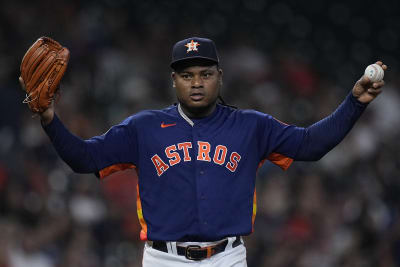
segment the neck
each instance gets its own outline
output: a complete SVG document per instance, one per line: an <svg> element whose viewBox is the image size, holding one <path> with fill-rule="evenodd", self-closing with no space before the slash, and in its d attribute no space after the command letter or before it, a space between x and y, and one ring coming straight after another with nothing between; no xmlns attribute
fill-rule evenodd
<svg viewBox="0 0 400 267"><path fill-rule="evenodd" d="M216 107L216 103L214 103L208 107L204 108L188 108L184 105L181 102L180 105L183 112L188 118L193 119L198 119L206 117L212 114L214 111Z"/></svg>

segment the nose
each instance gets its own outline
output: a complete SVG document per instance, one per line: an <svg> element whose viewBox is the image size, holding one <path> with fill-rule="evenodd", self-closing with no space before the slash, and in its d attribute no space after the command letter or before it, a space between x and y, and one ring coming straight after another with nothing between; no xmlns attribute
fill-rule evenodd
<svg viewBox="0 0 400 267"><path fill-rule="evenodd" d="M195 88L203 87L203 81L201 77L199 76L201 75L194 75L193 79L192 80L192 87Z"/></svg>

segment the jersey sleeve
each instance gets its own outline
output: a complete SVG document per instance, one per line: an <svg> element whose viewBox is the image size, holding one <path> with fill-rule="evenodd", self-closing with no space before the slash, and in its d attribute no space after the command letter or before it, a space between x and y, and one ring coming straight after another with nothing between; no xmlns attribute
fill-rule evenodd
<svg viewBox="0 0 400 267"><path fill-rule="evenodd" d="M322 157L342 141L365 110L368 104L359 102L350 92L345 99L334 112L325 118L313 124L305 129L305 137L295 157L295 160L306 161L313 161L318 160Z"/></svg>
<svg viewBox="0 0 400 267"><path fill-rule="evenodd" d="M284 169L287 169L294 160L303 161L314 161L318 160L340 143L352 128L364 111L367 105L360 102L350 92L346 98L332 114L321 120L306 128L288 125L279 121L268 115L262 114L260 123L261 141L261 146L264 159L267 158Z"/></svg>
<svg viewBox="0 0 400 267"><path fill-rule="evenodd" d="M130 117L121 123L110 128L107 132L102 135L93 137L86 141L90 153L97 167L97 171L100 178L106 177L112 173L124 169L137 167L138 161L138 147L136 127L135 128L134 120Z"/></svg>
<svg viewBox="0 0 400 267"><path fill-rule="evenodd" d="M278 120L267 114L259 113L259 136L261 152L261 159L267 159L285 170L291 165L302 141L304 137L304 128L286 124Z"/></svg>
<svg viewBox="0 0 400 267"><path fill-rule="evenodd" d="M103 135L93 137L87 140L84 140L72 134L63 124L56 115L50 124L43 127L60 157L76 172L81 173L95 173L101 177L105 177L115 171L133 167L137 165L138 160L137 135L135 126L131 116L120 124L112 127Z"/></svg>

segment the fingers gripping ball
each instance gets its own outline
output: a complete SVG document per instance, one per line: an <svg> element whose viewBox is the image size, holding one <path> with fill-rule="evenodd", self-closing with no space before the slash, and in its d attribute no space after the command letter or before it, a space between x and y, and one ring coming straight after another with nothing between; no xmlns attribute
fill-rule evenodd
<svg viewBox="0 0 400 267"><path fill-rule="evenodd" d="M371 82L378 82L382 80L384 76L384 71L380 65L376 64L370 64L365 70L365 71L364 75L368 77L369 78Z"/></svg>
<svg viewBox="0 0 400 267"><path fill-rule="evenodd" d="M20 68L20 80L22 79L26 93L26 97L23 103L27 103L31 110L36 113L43 113L50 105L55 96L55 94L59 87L60 82L66 70L70 55L69 50L65 47L61 46L58 42L48 37L41 37L30 47L23 57Z"/></svg>

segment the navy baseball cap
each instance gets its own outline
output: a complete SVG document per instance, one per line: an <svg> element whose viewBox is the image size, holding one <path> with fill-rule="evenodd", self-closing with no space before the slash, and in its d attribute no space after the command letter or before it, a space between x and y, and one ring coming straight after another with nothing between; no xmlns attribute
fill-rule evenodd
<svg viewBox="0 0 400 267"><path fill-rule="evenodd" d="M212 40L206 38L192 37L180 41L175 44L172 51L172 59L170 65L174 70L178 64L191 59L202 59L210 61L217 64L219 63L219 59L217 51L215 44Z"/></svg>

